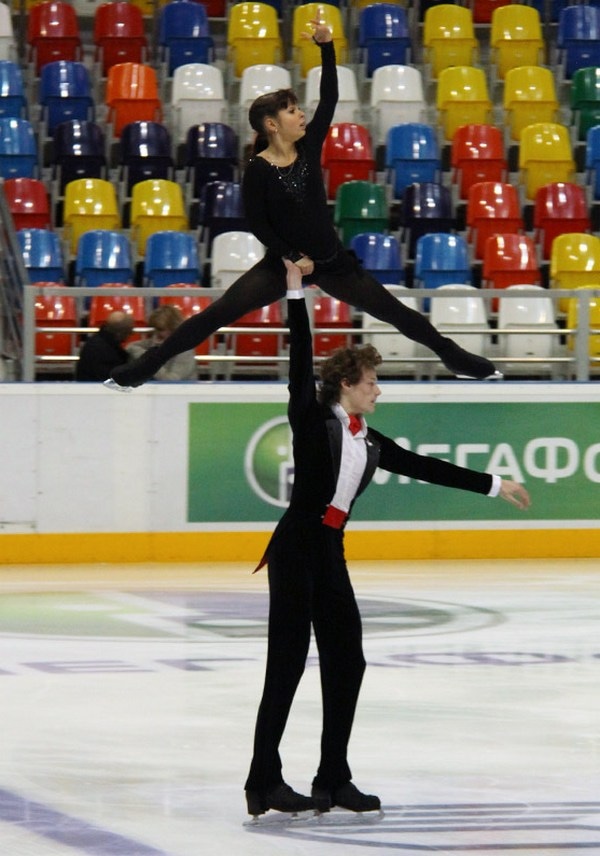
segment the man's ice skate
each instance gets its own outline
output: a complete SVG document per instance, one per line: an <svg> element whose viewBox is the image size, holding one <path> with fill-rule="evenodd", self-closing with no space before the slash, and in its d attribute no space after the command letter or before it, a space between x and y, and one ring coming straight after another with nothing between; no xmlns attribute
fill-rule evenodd
<svg viewBox="0 0 600 856"><path fill-rule="evenodd" d="M383 816L380 799L374 795L363 794L352 782L349 782L332 791L313 786L311 793L317 812L326 813L336 806L356 813L371 812L378 812L380 816Z"/></svg>
<svg viewBox="0 0 600 856"><path fill-rule="evenodd" d="M143 353L136 359L123 365L116 367L111 373L109 380L113 382L112 385L105 381L105 385L109 388L121 391L129 391L142 385L153 377L161 366L163 362L157 357L158 345L150 348Z"/></svg>
<svg viewBox="0 0 600 856"><path fill-rule="evenodd" d="M295 792L289 785L282 783L269 791L264 793L251 790L246 790L246 797L248 812L256 822L260 816L271 810L283 813L292 817L297 817L301 812L314 811L315 806L312 798Z"/></svg>
<svg viewBox="0 0 600 856"><path fill-rule="evenodd" d="M438 350L437 354L447 369L459 378L464 379L502 379L502 374L498 372L491 361L481 356L469 353L450 339L446 339L443 348Z"/></svg>

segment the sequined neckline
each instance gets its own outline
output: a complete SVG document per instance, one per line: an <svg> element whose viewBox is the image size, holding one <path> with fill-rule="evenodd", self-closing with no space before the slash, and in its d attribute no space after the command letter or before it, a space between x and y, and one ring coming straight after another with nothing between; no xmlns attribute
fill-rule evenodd
<svg viewBox="0 0 600 856"><path fill-rule="evenodd" d="M275 171L276 176L283 186L286 192L288 193L298 201L302 201L305 197L308 169L306 160L300 153L293 162L285 167L279 167L270 161L266 161Z"/></svg>

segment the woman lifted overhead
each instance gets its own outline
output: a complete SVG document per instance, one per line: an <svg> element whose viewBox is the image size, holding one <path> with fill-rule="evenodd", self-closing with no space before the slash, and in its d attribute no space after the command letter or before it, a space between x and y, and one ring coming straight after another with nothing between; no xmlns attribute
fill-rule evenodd
<svg viewBox="0 0 600 856"><path fill-rule="evenodd" d="M291 260L304 276L328 294L396 327L399 332L433 351L450 371L458 376L482 379L495 375L495 367L488 359L467 352L450 339L441 335L424 316L402 304L379 283L340 242L329 212L321 165L321 150L333 117L338 95L335 53L330 29L317 20L313 20L313 34L302 34L320 46L322 65L319 102L312 120L308 124L294 92L288 89L265 94L255 100L249 109L249 123L256 133L254 155L246 167L243 178L243 196L246 216L250 229L266 248L265 256L231 285L223 295L206 309L188 319L163 344L149 350L139 358L114 370L106 384L123 391L139 386L154 376L160 367L176 354L194 348L221 327L230 325L247 313L281 299L286 294L286 271L283 259Z"/></svg>

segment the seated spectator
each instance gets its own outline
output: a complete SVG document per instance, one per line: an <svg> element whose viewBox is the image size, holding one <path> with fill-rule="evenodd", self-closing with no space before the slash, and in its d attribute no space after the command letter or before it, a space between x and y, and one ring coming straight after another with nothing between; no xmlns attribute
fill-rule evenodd
<svg viewBox="0 0 600 856"><path fill-rule="evenodd" d="M134 327L134 321L132 316L122 311L115 311L110 314L105 322L98 331L89 337L81 348L76 370L76 381L103 381L109 378L112 370L128 361L129 356L123 344L131 334Z"/></svg>
<svg viewBox="0 0 600 856"><path fill-rule="evenodd" d="M184 318L179 309L170 305L165 305L153 310L148 319L148 326L153 328L150 334L142 340L131 343L127 349L131 359L135 359L150 348L160 344L183 322ZM193 348L176 355L166 362L156 373L153 377L154 380L165 381L178 381L197 380L197 370Z"/></svg>

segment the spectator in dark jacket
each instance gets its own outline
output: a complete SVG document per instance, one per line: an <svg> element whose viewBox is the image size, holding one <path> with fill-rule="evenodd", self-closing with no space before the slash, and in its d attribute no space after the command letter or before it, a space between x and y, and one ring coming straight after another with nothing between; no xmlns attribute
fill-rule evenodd
<svg viewBox="0 0 600 856"><path fill-rule="evenodd" d="M81 349L76 371L76 380L97 382L106 380L114 368L125 363L129 360L128 352L124 349L123 344L130 336L134 327L134 321L131 315L121 311L115 311L109 315L106 321L97 332L88 338Z"/></svg>

